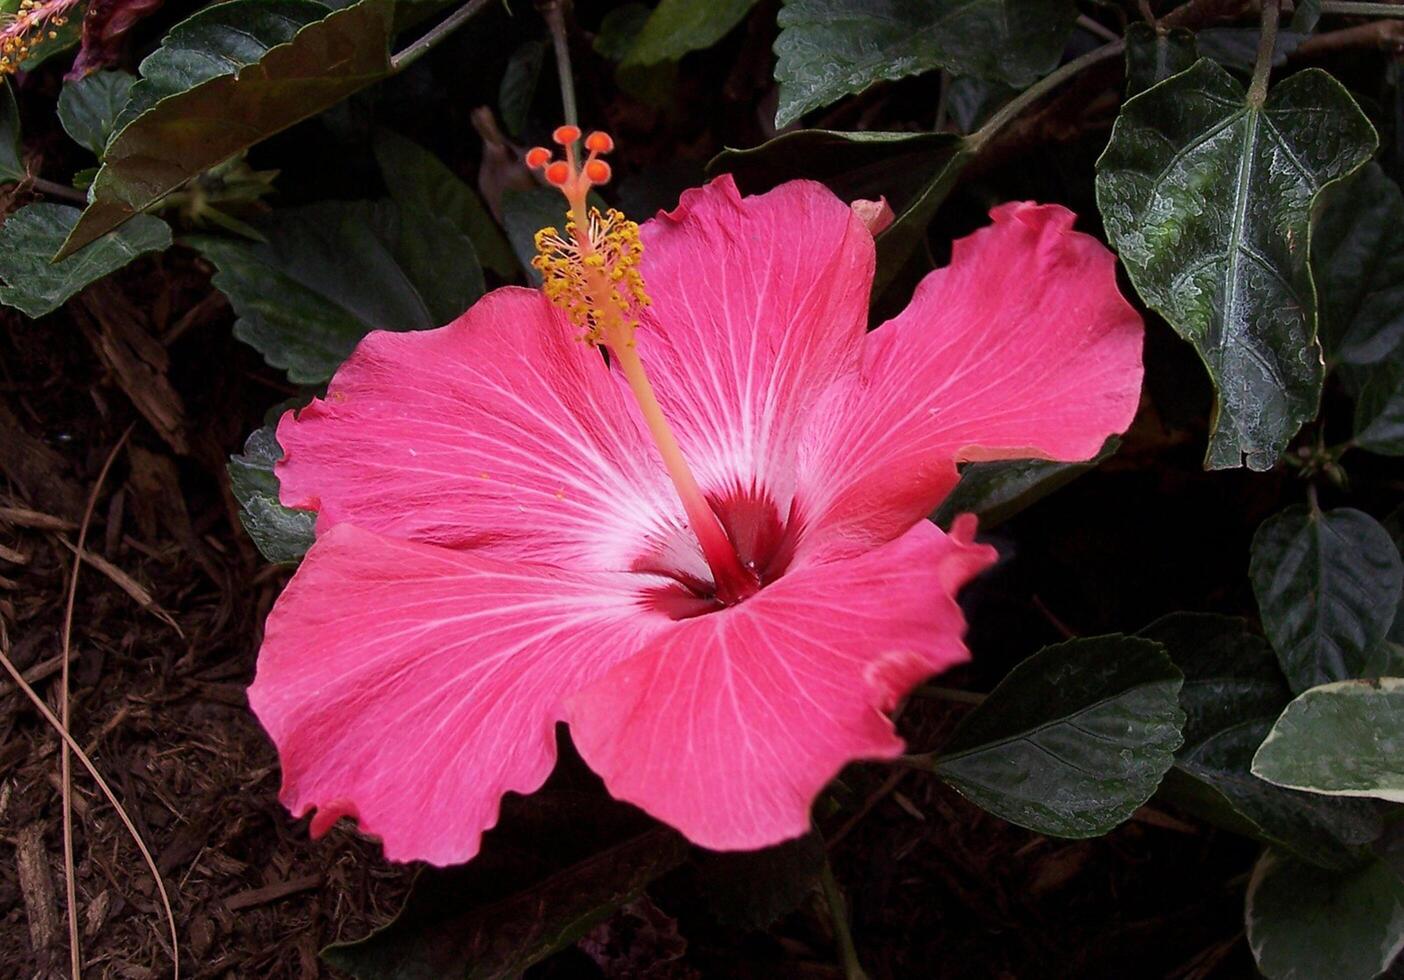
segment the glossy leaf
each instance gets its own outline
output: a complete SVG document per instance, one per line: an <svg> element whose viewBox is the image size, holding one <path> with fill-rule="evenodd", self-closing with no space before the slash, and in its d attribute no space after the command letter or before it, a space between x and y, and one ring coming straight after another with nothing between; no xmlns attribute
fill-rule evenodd
<svg viewBox="0 0 1404 980"><path fill-rule="evenodd" d="M1264 522L1253 539L1250 573L1266 633L1273 644L1292 689L1298 693L1324 683L1358 677L1364 672L1369 654L1389 631L1404 583L1404 572L1399 553L1386 530L1368 514L1347 508L1320 513L1298 506L1284 511Z"/></svg>
<svg viewBox="0 0 1404 980"><path fill-rule="evenodd" d="M572 943L640 894L651 881L682 862L687 844L670 829L656 829L590 857L537 882L483 904L464 903L458 877L473 877L481 857L462 869L430 873L434 879L426 889L419 884L399 920L359 942L334 945L322 953L327 962L361 980L506 980L519 977L526 968Z"/></svg>
<svg viewBox="0 0 1404 980"><path fill-rule="evenodd" d="M1272 726L1272 719L1253 719L1230 725L1177 756L1175 770L1193 779L1193 785L1166 781L1175 802L1203 818L1283 848L1315 866L1331 868L1352 868L1369 860L1368 846L1381 835L1383 827L1377 810L1369 801L1334 798L1277 787L1254 775L1251 770L1252 757ZM1232 814L1233 820L1221 820L1225 808Z"/></svg>
<svg viewBox="0 0 1404 980"><path fill-rule="evenodd" d="M1178 698L1186 716L1182 754L1225 728L1247 720L1274 721L1292 696L1270 645L1241 618L1186 612L1163 616L1136 634L1162 644L1185 678Z"/></svg>
<svg viewBox="0 0 1404 980"><path fill-rule="evenodd" d="M20 119L16 102L8 80L0 82L0 184L24 180L27 176L22 157Z"/></svg>
<svg viewBox="0 0 1404 980"><path fill-rule="evenodd" d="M1385 455L1404 455L1404 349L1400 349L1383 362L1364 369L1364 383L1357 398L1355 413L1353 443L1362 449Z"/></svg>
<svg viewBox="0 0 1404 980"><path fill-rule="evenodd" d="M1370 980L1386 971L1404 947L1404 879L1382 859L1347 873L1325 871L1270 851L1259 858L1248 887L1245 914L1247 938L1261 973L1271 980Z"/></svg>
<svg viewBox="0 0 1404 980"><path fill-rule="evenodd" d="M1251 766L1255 775L1279 785L1329 795L1371 797L1404 804L1404 678L1387 677L1374 681L1342 681L1314 688L1298 696L1287 708L1257 752Z"/></svg>
<svg viewBox="0 0 1404 980"><path fill-rule="evenodd" d="M57 109L60 123L71 138L101 158L114 129L117 118L127 103L131 89L137 80L132 74L118 71L101 71L65 83L59 97Z"/></svg>
<svg viewBox="0 0 1404 980"><path fill-rule="evenodd" d="M1128 97L1135 95L1193 65L1198 58L1194 34L1183 27L1160 31L1145 23L1137 22L1129 25L1126 31L1126 76Z"/></svg>
<svg viewBox="0 0 1404 980"><path fill-rule="evenodd" d="M677 60L691 51L706 49L717 43L739 24L756 4L757 0L711 0L702 4L692 0L660 0L639 31L622 63L626 66L642 66Z"/></svg>
<svg viewBox="0 0 1404 980"><path fill-rule="evenodd" d="M389 73L390 3L386 0L361 0L335 12L313 0L229 0L204 9L177 25L141 67L142 80L135 86L90 191L90 204L62 249L65 255L157 202L192 177L269 136L318 113Z"/></svg>
<svg viewBox="0 0 1404 980"><path fill-rule="evenodd" d="M1096 196L1109 235L1141 297L1197 349L1216 386L1218 399L1206 460L1207 467L1269 469L1301 425L1316 416L1323 375L1322 354L1316 339L1315 291L1307 259L1312 201L1324 186L1351 173L1369 158L1377 141L1372 127L1346 91L1325 72L1309 68L1274 86L1261 108L1248 103L1243 86L1215 63L1203 58L1193 66L1125 103L1097 169Z"/></svg>
<svg viewBox="0 0 1404 980"><path fill-rule="evenodd" d="M294 563L300 560L314 541L315 513L282 507L279 497L279 485L273 465L283 457L283 450L277 441L274 426L265 426L248 436L242 454L231 456L227 467L232 491L240 506L240 517L242 524L264 558L273 563Z"/></svg>
<svg viewBox="0 0 1404 980"><path fill-rule="evenodd" d="M331 202L280 212L258 228L268 240L263 243L199 236L188 241L218 269L212 281L230 300L237 315L235 335L258 350L272 366L283 368L294 383L319 384L330 376L365 334L374 329L411 330L435 328L459 315L482 292L482 279L469 241L441 218L429 221L386 202Z"/></svg>
<svg viewBox="0 0 1404 980"><path fill-rule="evenodd" d="M435 156L417 144L388 129L381 129L375 134L374 153L391 196L401 208L445 219L470 239L477 256L483 265L504 279L514 279L517 273L517 265L508 241L477 193Z"/></svg>
<svg viewBox="0 0 1404 980"><path fill-rule="evenodd" d="M1023 88L1057 66L1078 12L1070 0L788 0L777 17L781 31L774 48L778 59L774 75L780 87L776 126L784 127L809 111L864 90L878 81L893 80L940 68Z"/></svg>
<svg viewBox="0 0 1404 980"><path fill-rule="evenodd" d="M1357 365L1379 362L1404 341L1404 193L1373 161L1358 173L1324 191L1318 203L1312 232L1311 263L1319 288L1321 339L1329 359Z"/></svg>
<svg viewBox="0 0 1404 980"><path fill-rule="evenodd" d="M1382 826L1372 807L1359 801L1335 800L1279 788L1251 774L1252 755L1292 696L1270 646L1241 619L1207 614L1175 613L1148 625L1139 635L1161 643L1185 677L1179 700L1186 717L1183 745L1161 787L1163 796L1192 814L1227 830L1287 848L1312 863L1334 868L1355 866L1366 859L1365 846L1379 835Z"/></svg>
<svg viewBox="0 0 1404 980"><path fill-rule="evenodd" d="M564 228L567 206L559 191L550 187L535 187L523 190L509 188L504 192L502 200L503 222L508 239L522 269L532 284L541 283L540 273L530 265L536 255L535 234L544 227ZM603 209L608 205L592 191L589 200L590 205Z"/></svg>
<svg viewBox="0 0 1404 980"><path fill-rule="evenodd" d="M1095 458L1082 463L1064 463L1035 459L972 463L962 469L959 483L931 518L946 529L960 513L975 513L979 518L980 528L987 529L1004 521L1098 466L1116 452L1121 441L1114 436L1109 438Z"/></svg>
<svg viewBox="0 0 1404 980"><path fill-rule="evenodd" d="M533 40L520 45L509 59L499 86L498 104L504 128L510 135L519 136L525 127L531 104L535 96L548 45L545 40Z"/></svg>
<svg viewBox="0 0 1404 980"><path fill-rule="evenodd" d="M142 215L125 227L105 235L90 246L64 260L52 263L49 259L79 219L79 210L70 206L36 202L9 215L0 229L0 303L17 308L32 318L52 312L85 287L124 266L143 253L166 250L172 244L171 229L158 218Z"/></svg>
<svg viewBox="0 0 1404 980"><path fill-rule="evenodd" d="M1013 823L1052 836L1079 838L1101 835L1127 819L1154 792L1180 744L1184 717L1176 701L1183 678L1158 644L1142 639L1115 635L1070 641L1046 648L1014 668L981 705L963 720L935 762L935 771L971 801Z"/></svg>

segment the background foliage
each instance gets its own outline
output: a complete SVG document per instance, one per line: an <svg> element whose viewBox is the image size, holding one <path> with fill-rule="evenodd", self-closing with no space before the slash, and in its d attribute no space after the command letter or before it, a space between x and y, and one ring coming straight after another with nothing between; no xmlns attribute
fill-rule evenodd
<svg viewBox="0 0 1404 980"><path fill-rule="evenodd" d="M533 183L519 156L566 116L609 129L621 143L607 200L641 221L706 177L729 171L749 193L799 176L822 180L843 198L886 196L898 218L879 238L874 324L902 307L916 282L997 202L1019 197L1064 202L1115 250L1148 328L1146 393L1135 426L1087 465L1024 461L970 465L936 521L975 511L1003 561L965 596L975 663L917 692L900 717L913 752L903 768L851 767L823 798L811 837L754 855L707 855L610 799L570 755L543 794L515 801L472 865L420 874L405 904L316 920L300 937L298 968L374 977L557 975L666 976L867 966L874 975L1133 975L1373 978L1404 948L1404 517L1398 456L1404 455L1404 100L1404 4L1301 0L754 0L501 4L488 0L58 1L0 95L0 295L5 383L21 412L0 407L0 527L14 530L0 560L35 573L23 537L72 527L70 481L86 484L125 423L136 423L117 504L106 505L108 578L162 622L193 624L199 604L152 548L124 544L121 500L146 513L233 603L238 582L278 583L312 543L312 517L278 504L273 420L318 392L367 331L428 329L454 317L491 287L531 281L532 233L559 220L559 196ZM189 667L246 681L257 636L225 616ZM19 848L21 873L0 911L31 928L7 962L50 963ZM274 855L313 868L376 862L289 836ZM203 874L177 902L192 934L218 901ZM97 919L88 952L125 941L154 911L136 902L128 931ZM41 636L46 606L0 602L12 632ZM235 973L270 975L254 949L220 926ZM118 730L120 685L94 685L88 709ZM161 873L195 873L167 830L144 826L174 856ZM37 801L24 812L40 843L57 810ZM128 669L164 697L169 678L140 661ZM86 337L99 371L61 350ZM156 594L117 565L144 561ZM16 701L17 733L45 731ZM340 891L380 894L364 877ZM257 790L275 813L272 781Z"/></svg>

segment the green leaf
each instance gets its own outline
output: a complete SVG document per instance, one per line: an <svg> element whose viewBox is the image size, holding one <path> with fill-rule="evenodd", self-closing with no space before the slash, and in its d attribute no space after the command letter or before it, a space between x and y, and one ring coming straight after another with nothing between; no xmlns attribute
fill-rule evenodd
<svg viewBox="0 0 1404 980"><path fill-rule="evenodd" d="M0 184L24 180L28 175L23 163L21 143L21 133L18 109L9 81L0 82L0 127Z"/></svg>
<svg viewBox="0 0 1404 980"><path fill-rule="evenodd" d="M1191 67L1198 58L1194 34L1183 28L1176 28L1165 31L1157 30L1147 23L1138 22L1130 24L1125 32L1127 97L1135 95L1172 76Z"/></svg>
<svg viewBox="0 0 1404 980"><path fill-rule="evenodd" d="M780 88L776 127L786 126L807 112L863 90L880 80L893 80L939 68L1024 88L1057 66L1078 13L1071 0L787 0L777 18L781 31L774 47L778 60L774 74Z"/></svg>
<svg viewBox="0 0 1404 980"><path fill-rule="evenodd" d="M1404 804L1404 678L1387 677L1372 681L1342 681L1317 687L1300 694L1286 709L1256 753L1251 767L1255 775L1282 786L1328 795L1372 797Z"/></svg>
<svg viewBox="0 0 1404 980"><path fill-rule="evenodd" d="M374 148L376 158L392 198L403 208L438 216L448 221L470 239L482 264L504 279L514 279L517 273L516 261L508 241L475 191L432 154L417 144L383 127L376 134Z"/></svg>
<svg viewBox="0 0 1404 980"><path fill-rule="evenodd" d="M1404 566L1389 533L1370 516L1357 510L1343 508L1321 513L1297 505L1263 522L1253 540L1250 573L1266 633L1272 642L1292 689L1297 693L1320 684L1359 677L1364 672L1370 653L1389 631L1404 583Z"/></svg>
<svg viewBox="0 0 1404 980"><path fill-rule="evenodd" d="M1125 820L1153 794L1180 744L1183 715L1176 701L1183 678L1157 642L1114 635L1075 640L1046 648L1015 667L980 706L967 715L935 762L935 772L973 802L1013 823L1052 836L1080 838L1102 835Z"/></svg>
<svg viewBox="0 0 1404 980"><path fill-rule="evenodd" d="M228 297L237 315L235 335L261 352L269 364L286 370L291 381L313 385L325 382L365 334L375 329L403 331L435 328L459 315L482 292L482 279L469 241L443 218L400 210L392 201L373 202L330 202L279 212L259 226L266 243L202 236L187 241L217 267L212 283Z"/></svg>
<svg viewBox="0 0 1404 980"><path fill-rule="evenodd" d="M1353 443L1362 449L1385 455L1404 455L1404 347L1385 361L1364 369L1364 383L1358 396L1355 410Z"/></svg>
<svg viewBox="0 0 1404 980"><path fill-rule="evenodd" d="M1246 465L1255 470L1269 470L1300 425L1316 416L1323 376L1322 355L1316 339L1315 290L1307 259L1311 202L1324 186L1351 173L1369 158L1377 142L1372 126L1343 87L1320 69L1301 70L1273 88L1262 107L1250 105L1239 82L1210 60L1204 59L1124 104L1098 168L1095 193L1109 235L1142 298L1197 350L1217 388L1218 400L1205 464L1213 469Z"/></svg>
<svg viewBox="0 0 1404 980"><path fill-rule="evenodd" d="M1248 720L1273 721L1292 697L1270 645L1242 619L1211 614L1183 612L1163 616L1140 631L1137 635L1162 644L1185 678L1178 698L1186 716L1181 755L1229 726Z"/></svg>
<svg viewBox="0 0 1404 980"><path fill-rule="evenodd" d="M122 71L99 71L76 80L66 82L59 96L57 108L59 121L70 137L100 158L113 132L117 118L128 101L130 91L137 80L135 76Z"/></svg>
<svg viewBox="0 0 1404 980"><path fill-rule="evenodd" d="M520 45L509 59L499 86L499 108L504 127L510 135L519 136L525 126L531 105L534 99L548 43L542 40L532 40Z"/></svg>
<svg viewBox="0 0 1404 980"><path fill-rule="evenodd" d="M79 209L59 204L33 203L9 215L0 229L0 303L17 308L32 318L50 313L88 285L121 268L143 253L166 250L172 243L170 228L158 218L142 215L120 230L108 233L78 253L55 263L49 259L79 219Z"/></svg>
<svg viewBox="0 0 1404 980"><path fill-rule="evenodd" d="M717 43L739 24L758 0L710 0L704 4L692 0L660 0L643 25L623 61L624 66L643 66L677 60L689 52L708 48Z"/></svg>
<svg viewBox="0 0 1404 980"><path fill-rule="evenodd" d="M1379 362L1404 341L1404 193L1373 161L1352 177L1328 188L1320 197L1312 230L1311 263L1321 298L1320 331L1328 359L1356 365Z"/></svg>
<svg viewBox="0 0 1404 980"><path fill-rule="evenodd" d="M314 542L315 512L287 508L280 504L279 484L273 465L283 457L283 450L277 441L274 426L269 425L253 432L245 443L243 454L231 456L227 466L232 491L240 506L240 517L242 524L264 558L273 563L297 563Z"/></svg>
<svg viewBox="0 0 1404 980"><path fill-rule="evenodd" d="M313 0L230 0L205 8L178 24L141 66L142 79L134 87L90 192L90 203L62 249L65 255L156 203L187 180L269 136L318 113L389 73L390 0L361 0L335 12Z"/></svg>
<svg viewBox="0 0 1404 980"><path fill-rule="evenodd" d="M749 852L702 852L696 859L699 892L713 915L721 925L739 926L749 930L764 929L799 906L816 885L826 858L825 844L815 832L775 846Z"/></svg>
<svg viewBox="0 0 1404 980"><path fill-rule="evenodd" d="M621 62L627 57L636 39L652 12L647 5L639 2L626 3L607 12L602 19L593 43L594 50L609 61Z"/></svg>
<svg viewBox="0 0 1404 980"><path fill-rule="evenodd" d="M947 529L959 513L974 513L980 518L980 528L987 529L1008 519L1039 500L1093 469L1112 456L1120 446L1120 439L1112 435L1093 459L1079 463L1062 463L1037 459L1001 461L969 464L962 469L959 482L931 519Z"/></svg>
<svg viewBox="0 0 1404 980"><path fill-rule="evenodd" d="M1382 827L1373 808L1358 801L1333 800L1280 788L1251 775L1251 757L1292 695L1269 645L1240 618L1176 612L1145 627L1139 635L1161 643L1185 677L1179 698L1186 716L1184 743L1161 787L1164 796L1193 815L1230 831L1288 848L1312 863L1332 867L1357 866L1366 856L1364 846L1377 837Z"/></svg>
<svg viewBox="0 0 1404 980"><path fill-rule="evenodd" d="M560 192L552 187L535 187L522 190L510 188L504 192L502 200L503 223L513 250L521 267L532 284L539 285L541 281L540 273L530 264L536 255L535 234L545 227L563 228L567 219L567 206ZM588 199L590 205L604 210L607 205L593 190Z"/></svg>
<svg viewBox="0 0 1404 980"><path fill-rule="evenodd" d="M519 977L526 968L572 943L624 905L638 897L650 882L679 864L686 854L686 843L670 829L656 829L585 859L547 878L483 904L463 901L464 877L472 881L481 857L466 867L442 872L432 868L420 881L398 920L362 941L331 946L321 954L332 965L362 980L502 980Z"/></svg>
<svg viewBox="0 0 1404 980"><path fill-rule="evenodd" d="M1260 971L1271 980L1371 980L1386 971L1404 947L1404 879L1382 859L1347 873L1325 871L1270 851L1261 856L1248 886L1245 915L1247 937Z"/></svg>
<svg viewBox="0 0 1404 980"><path fill-rule="evenodd" d="M1232 724L1179 755L1175 769L1195 780L1194 790L1167 781L1176 803L1216 824L1225 807L1235 815L1242 826L1229 822L1229 827L1284 849L1317 866L1333 868L1357 867L1369 858L1368 845L1379 837L1383 828L1377 809L1369 801L1332 798L1278 787L1255 776L1250 769L1254 754L1270 730L1272 719L1251 719Z"/></svg>

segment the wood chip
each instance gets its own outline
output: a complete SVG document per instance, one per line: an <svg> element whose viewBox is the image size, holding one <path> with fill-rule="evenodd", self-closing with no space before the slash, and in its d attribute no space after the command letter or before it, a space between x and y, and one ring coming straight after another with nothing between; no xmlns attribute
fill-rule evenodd
<svg viewBox="0 0 1404 980"><path fill-rule="evenodd" d="M16 858L19 884L27 916L31 948L42 961L42 954L56 942L60 933L56 895L47 852L43 840L43 826L39 823L33 823L21 829L16 837Z"/></svg>
<svg viewBox="0 0 1404 980"><path fill-rule="evenodd" d="M322 875L315 874L273 884L260 888L238 893L224 900L224 905L231 912L258 906L282 899L298 893L320 887L324 881Z"/></svg>
<svg viewBox="0 0 1404 980"><path fill-rule="evenodd" d="M72 521L46 513L15 506L0 506L0 521L13 526L52 531L69 531L76 530L78 525Z"/></svg>
<svg viewBox="0 0 1404 980"><path fill-rule="evenodd" d="M119 568L100 555L85 549L81 555L83 561L106 576L136 601L144 609L171 627L183 638L184 635L176 621L160 606L143 586ZM60 535L57 539L73 554L78 555L78 548Z"/></svg>
<svg viewBox="0 0 1404 980"><path fill-rule="evenodd" d="M30 555L4 545L0 545L0 559L9 563L19 565L26 565L30 560Z"/></svg>

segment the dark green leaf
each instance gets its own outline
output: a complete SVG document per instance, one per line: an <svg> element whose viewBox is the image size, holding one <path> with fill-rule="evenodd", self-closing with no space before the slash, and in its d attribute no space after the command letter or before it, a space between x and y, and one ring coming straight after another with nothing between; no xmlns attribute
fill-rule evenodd
<svg viewBox="0 0 1404 980"><path fill-rule="evenodd" d="M1343 681L1316 687L1298 696L1287 708L1257 752L1252 765L1253 774L1279 785L1329 795L1371 797L1404 804L1404 678L1387 677L1374 681Z"/></svg>
<svg viewBox="0 0 1404 980"><path fill-rule="evenodd" d="M748 852L703 852L697 859L699 889L711 912L721 924L739 926L749 929L763 929L799 906L816 885L826 858L825 844L814 832L776 846Z"/></svg>
<svg viewBox="0 0 1404 980"><path fill-rule="evenodd" d="M1369 858L1368 845L1383 832L1378 810L1368 801L1333 798L1277 787L1251 773L1252 757L1272 727L1272 719L1255 719L1232 724L1179 755L1175 770L1193 779L1191 784L1166 780L1171 798L1190 812L1288 850L1300 858L1320 867L1341 868L1356 867ZM1230 811L1238 822L1222 820L1224 809Z"/></svg>
<svg viewBox="0 0 1404 980"><path fill-rule="evenodd" d="M520 45L509 59L500 83L498 100L501 117L505 129L510 135L519 136L525 126L531 105L534 99L548 43L541 40L533 40Z"/></svg>
<svg viewBox="0 0 1404 980"><path fill-rule="evenodd" d="M334 945L323 952L324 959L361 980L500 980L519 977L526 968L570 944L639 895L651 881L679 864L686 854L686 843L673 831L659 828L588 858L543 880L484 905L465 904L453 883L454 871L435 873L435 888L417 888L400 919L361 942ZM472 874L471 864L462 871Z"/></svg>
<svg viewBox="0 0 1404 980"><path fill-rule="evenodd" d="M1062 463L1045 460L1014 460L968 464L962 469L959 483L931 519L946 529L959 513L973 513L980 517L980 528L987 529L1000 523L1094 468L1114 454L1120 445L1120 440L1112 435L1093 459L1082 463Z"/></svg>
<svg viewBox="0 0 1404 980"><path fill-rule="evenodd" d="M1292 697L1271 647L1260 635L1251 631L1245 619L1189 612L1166 615L1140 631L1138 635L1162 644L1185 678L1180 693L1180 704L1186 716L1182 754L1229 726L1248 720L1273 721Z"/></svg>
<svg viewBox="0 0 1404 980"><path fill-rule="evenodd" d="M1108 636L1071 641L1046 648L1014 668L979 707L964 719L935 763L936 772L970 800L1011 822L1048 835L1079 838L1101 835L1127 819L1155 790L1181 742L1182 713L1176 699L1183 678L1158 643L1132 637Z"/></svg>
<svg viewBox="0 0 1404 980"><path fill-rule="evenodd" d="M471 240L477 255L483 265L505 279L516 278L517 268L511 246L475 191L432 154L418 145L388 129L379 129L376 134L374 150L378 164L391 195L401 207L438 216L448 221Z"/></svg>
<svg viewBox="0 0 1404 980"><path fill-rule="evenodd" d="M386 0L361 0L335 12L313 0L232 0L205 8L178 25L141 67L142 80L131 89L131 100L106 151L103 165L90 190L90 204L64 246L65 255L155 203L190 178L271 135L316 114L389 73L390 18L393 5Z"/></svg>
<svg viewBox="0 0 1404 980"><path fill-rule="evenodd" d="M435 328L460 314L482 291L482 280L469 240L439 217L400 210L393 202L330 202L277 213L258 227L268 241L262 243L198 236L189 242L218 268L212 283L228 296L238 316L234 332L297 383L324 383L366 333L374 329L411 330Z"/></svg>
<svg viewBox="0 0 1404 980"><path fill-rule="evenodd" d="M76 223L80 213L76 207L37 202L8 215L0 233L0 303L17 308L34 318L51 312L88 285L121 268L143 253L166 250L172 243L170 228L161 220L144 214L122 229L103 236L83 250L56 263L49 260Z"/></svg>
<svg viewBox="0 0 1404 980"><path fill-rule="evenodd" d="M1311 263L1320 291L1320 335L1329 359L1353 365L1379 362L1404 341L1404 193L1373 161L1352 177L1328 188L1320 197L1312 232Z"/></svg>
<svg viewBox="0 0 1404 980"><path fill-rule="evenodd" d="M778 59L774 74L781 87L776 127L788 125L806 112L860 91L881 80L892 80L939 68L1024 88L1057 65L1078 13L1071 0L787 0L778 17L781 32L774 46Z"/></svg>
<svg viewBox="0 0 1404 980"><path fill-rule="evenodd" d="M810 179L822 182L844 201L885 197L899 215L916 200L927 185L939 175L962 141L948 134L895 132L848 132L808 129L780 135L752 149L723 149L706 167L709 176L730 171L744 193L760 193L792 179Z"/></svg>
<svg viewBox="0 0 1404 980"><path fill-rule="evenodd" d="M511 246L521 266L533 284L541 283L540 273L530 265L536 254L535 236L538 231L547 227L563 228L567 218L567 206L559 190L547 187L537 187L523 190L509 189L504 193L502 201L503 221ZM603 210L607 205L592 191L588 203Z"/></svg>
<svg viewBox="0 0 1404 980"><path fill-rule="evenodd" d="M1266 633L1272 642L1292 689L1298 693L1320 684L1359 677L1365 670L1368 656L1389 630L1404 582L1400 555L1387 531L1369 515L1349 508L1320 513L1300 506L1287 509L1264 522L1253 539L1250 573Z"/></svg>
<svg viewBox="0 0 1404 980"><path fill-rule="evenodd" d="M593 43L594 50L602 56L614 62L623 62L651 14L650 8L643 3L633 2L624 4L609 11L603 18Z"/></svg>
<svg viewBox="0 0 1404 980"><path fill-rule="evenodd" d="M1404 347L1385 361L1364 369L1364 383L1358 395L1355 412L1353 443L1362 449L1386 455L1404 455Z"/></svg>
<svg viewBox="0 0 1404 980"><path fill-rule="evenodd" d="M1259 27L1224 27L1200 30L1196 36L1197 47L1202 55L1228 67L1251 71L1255 64L1260 35ZM1276 35L1271 63L1275 68L1284 65L1289 55L1298 48L1306 38L1306 34L1283 28Z"/></svg>
<svg viewBox="0 0 1404 980"><path fill-rule="evenodd" d="M246 441L243 454L231 456L227 467L232 491L240 506L240 517L242 524L264 558L273 563L294 563L300 560L314 541L315 513L287 508L280 504L278 480L273 465L283 457L283 451L276 438L274 426L269 425L253 432Z"/></svg>
<svg viewBox="0 0 1404 980"><path fill-rule="evenodd" d="M1270 851L1261 856L1248 887L1245 914L1247 937L1260 971L1271 980L1371 980L1385 971L1404 947L1404 880L1381 859L1347 873L1325 871Z"/></svg>
<svg viewBox="0 0 1404 980"><path fill-rule="evenodd" d="M59 97L57 109L59 121L70 137L100 158L113 132L116 120L128 100L130 91L136 82L135 76L122 71L101 71L65 83Z"/></svg>
<svg viewBox="0 0 1404 980"><path fill-rule="evenodd" d="M16 102L8 81L0 82L0 132L0 184L23 180L28 176L22 159L20 121Z"/></svg>
<svg viewBox="0 0 1404 980"><path fill-rule="evenodd" d="M689 52L709 48L719 41L743 20L758 0L710 0L704 4L692 0L660 0L635 38L623 62L627 66L642 66L677 60Z"/></svg>
<svg viewBox="0 0 1404 980"><path fill-rule="evenodd" d="M999 108L1017 94L1018 90L998 82L967 76L957 76L949 79L946 92L946 104L950 117L956 124L958 130L963 133L972 133Z"/></svg>
<svg viewBox="0 0 1404 980"><path fill-rule="evenodd" d="M1376 142L1373 128L1346 91L1325 72L1309 68L1274 86L1262 107L1249 106L1241 83L1211 61L1204 59L1125 103L1097 169L1097 200L1110 237L1142 298L1197 348L1219 393L1206 466L1270 469L1299 427L1316 415L1323 374L1321 351L1315 336L1315 289L1307 260L1311 204L1322 187L1352 172L1369 158Z"/></svg>
<svg viewBox="0 0 1404 980"><path fill-rule="evenodd" d="M1129 25L1126 31L1126 72L1128 97L1135 95L1168 78L1192 66L1198 58L1194 34L1182 27L1160 32L1147 23L1138 22Z"/></svg>

